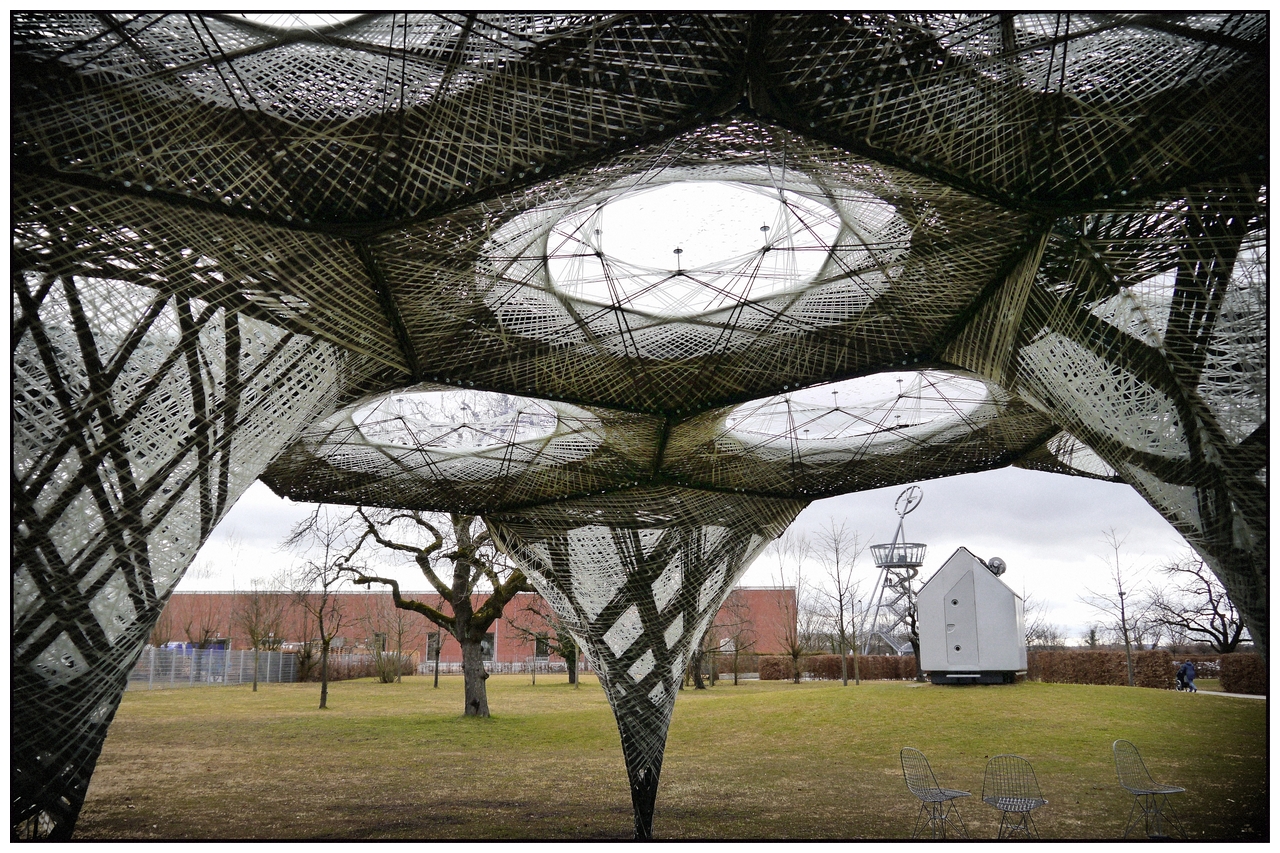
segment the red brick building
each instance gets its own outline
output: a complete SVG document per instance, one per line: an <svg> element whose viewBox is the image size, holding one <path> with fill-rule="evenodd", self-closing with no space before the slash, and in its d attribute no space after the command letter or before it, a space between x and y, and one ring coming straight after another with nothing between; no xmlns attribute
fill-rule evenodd
<svg viewBox="0 0 1280 853"><path fill-rule="evenodd" d="M414 652L422 662L432 658L437 634L436 626L417 613L396 609L387 590L339 592L338 611L342 616L333 646L345 652L362 652L385 640L385 649ZM250 592L177 592L171 597L151 638L153 646L172 642L240 649L251 648L245 623L254 598ZM736 645L742 650L765 654L781 654L787 634L795 629L796 600L794 588L735 588L709 630L709 643L728 652ZM542 615L549 609L542 599L534 593L521 593L508 603L503 616L491 626L490 659L500 663L524 662L531 657L548 657L547 648L537 638L552 632ZM259 601L261 611L278 607L281 615L271 633L286 648L316 637L316 629L306 610L286 593L264 593ZM441 638L441 662L461 662L460 645L446 633ZM404 592L403 596L452 612L437 594ZM477 606L486 596L473 596Z"/></svg>

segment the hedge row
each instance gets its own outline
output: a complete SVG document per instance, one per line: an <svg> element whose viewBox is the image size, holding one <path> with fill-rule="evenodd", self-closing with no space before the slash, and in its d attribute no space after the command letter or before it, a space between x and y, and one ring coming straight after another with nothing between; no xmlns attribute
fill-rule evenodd
<svg viewBox="0 0 1280 853"><path fill-rule="evenodd" d="M1088 650L1066 651L1040 651L1028 653L1028 677L1047 683L1063 683L1123 686L1128 684L1125 652ZM1134 682L1136 686L1171 690L1175 683L1175 667L1172 656L1167 650L1133 652Z"/></svg>
<svg viewBox="0 0 1280 853"><path fill-rule="evenodd" d="M1235 653L1221 656L1220 661L1220 686L1224 692L1257 695L1267 694L1267 672L1261 656L1253 653Z"/></svg>
<svg viewBox="0 0 1280 853"><path fill-rule="evenodd" d="M1220 677L1224 692L1260 695L1267 693L1267 672L1260 655L1247 653L1213 656L1180 656L1176 661L1170 652L1161 649L1133 652L1135 686L1159 689L1174 689L1177 665L1188 658L1196 665L1198 677ZM1052 651L1037 650L1028 652L1028 678L1044 682L1125 686L1128 682L1124 651L1089 650ZM912 679L915 675L915 656L877 656L858 656L859 676L868 680ZM802 676L819 679L836 680L841 678L840 656L828 654L805 656L800 662ZM790 657L759 655L757 668L760 680L791 680L794 675ZM855 677L851 655L848 666L849 679ZM740 658L740 672L748 671Z"/></svg>
<svg viewBox="0 0 1280 853"><path fill-rule="evenodd" d="M761 680L789 680L793 678L794 672L791 659L779 656L762 656L758 657L758 675Z"/></svg>
<svg viewBox="0 0 1280 853"><path fill-rule="evenodd" d="M1134 652L1133 658L1134 678L1135 686L1162 689L1171 689L1176 683L1176 666L1171 653L1166 650Z"/></svg>
<svg viewBox="0 0 1280 853"><path fill-rule="evenodd" d="M916 675L915 656L860 656L858 658L858 674L864 680L887 680L912 679ZM802 674L814 679L837 680L842 678L840 655L828 654L807 656L801 659L800 664ZM794 673L791 658L779 656L759 656L758 672L760 680L791 680ZM855 674L853 657L849 656L847 666L848 678L853 679Z"/></svg>

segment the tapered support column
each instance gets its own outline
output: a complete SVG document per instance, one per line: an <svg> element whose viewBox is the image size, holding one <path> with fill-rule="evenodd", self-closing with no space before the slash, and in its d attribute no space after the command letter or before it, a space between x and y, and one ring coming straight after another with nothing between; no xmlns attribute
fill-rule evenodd
<svg viewBox="0 0 1280 853"><path fill-rule="evenodd" d="M652 838L652 821L668 726L686 664L735 582L764 546L783 532L805 502L649 486L489 517L490 528L585 648L589 649L617 721L631 789L637 838Z"/></svg>
<svg viewBox="0 0 1280 853"><path fill-rule="evenodd" d="M68 839L72 832L109 725L117 709L130 672L177 582L219 520L291 437L337 395L346 357L336 347L203 302L121 282L69 276L51 279L33 272L15 286L12 522L11 835L15 838Z"/></svg>

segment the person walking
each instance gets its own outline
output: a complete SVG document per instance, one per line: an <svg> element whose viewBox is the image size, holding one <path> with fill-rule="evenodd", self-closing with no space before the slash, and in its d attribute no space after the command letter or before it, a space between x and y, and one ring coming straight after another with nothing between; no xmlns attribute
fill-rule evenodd
<svg viewBox="0 0 1280 853"><path fill-rule="evenodd" d="M1198 691L1194 684L1194 679L1196 675L1196 671L1192 662L1188 661L1184 661L1179 668L1177 672L1178 679L1181 683L1184 689L1194 693Z"/></svg>

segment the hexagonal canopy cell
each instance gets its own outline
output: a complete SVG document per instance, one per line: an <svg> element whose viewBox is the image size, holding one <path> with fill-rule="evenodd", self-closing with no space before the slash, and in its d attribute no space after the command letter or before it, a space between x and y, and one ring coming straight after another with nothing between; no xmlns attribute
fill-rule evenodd
<svg viewBox="0 0 1280 853"><path fill-rule="evenodd" d="M13 835L69 838L124 680L179 578L229 507L256 477L294 498L486 514L603 661L632 776L639 833L648 833L669 705L671 667L728 579L810 499L1009 465L1128 482L1182 534L1217 572L1264 653L1268 634L1267 402L1268 20L1264 13L372 13L349 16L20 12L12 17ZM569 522L583 506L609 521Z"/></svg>

